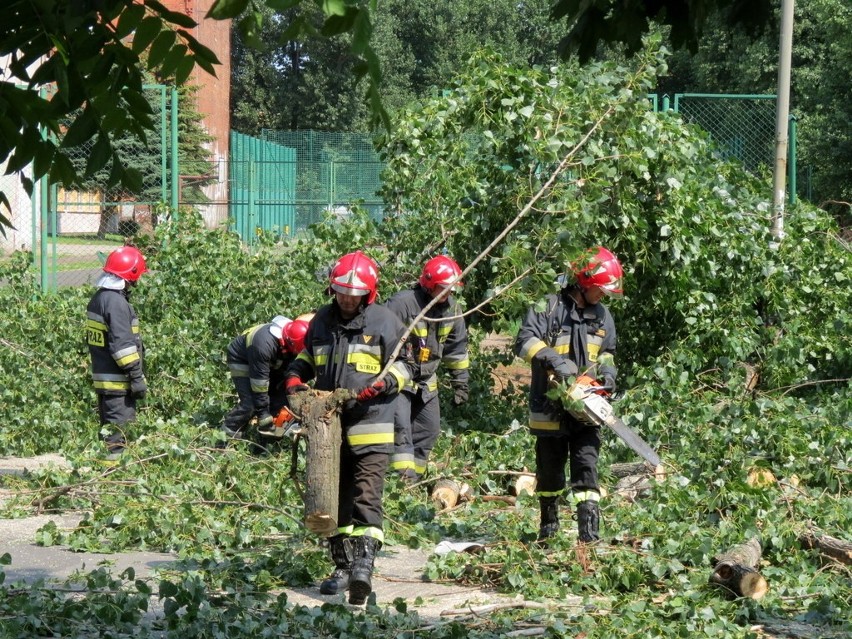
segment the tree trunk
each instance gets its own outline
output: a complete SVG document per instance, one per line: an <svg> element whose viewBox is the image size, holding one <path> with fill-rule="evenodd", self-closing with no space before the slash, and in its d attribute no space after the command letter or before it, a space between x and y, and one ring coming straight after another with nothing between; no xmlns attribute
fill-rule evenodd
<svg viewBox="0 0 852 639"><path fill-rule="evenodd" d="M752 538L746 542L733 547L721 555L714 557L715 566L709 579L710 583L723 587L736 596L749 598L757 600L762 598L768 590L768 585L765 579L757 570L761 557L762 551L758 538Z"/></svg>
<svg viewBox="0 0 852 639"><path fill-rule="evenodd" d="M805 548L818 550L822 555L848 565L852 565L852 543L847 542L827 535L818 535L813 532L809 532L800 536L799 541Z"/></svg>
<svg viewBox="0 0 852 639"><path fill-rule="evenodd" d="M301 436L307 440L306 461L306 485L304 494L305 514L305 526L312 533L323 536L333 535L338 529L339 478L342 432L340 410L344 402L352 398L352 392L347 389L339 389L333 392L311 391L290 397L290 406L294 413L300 417L302 427Z"/></svg>

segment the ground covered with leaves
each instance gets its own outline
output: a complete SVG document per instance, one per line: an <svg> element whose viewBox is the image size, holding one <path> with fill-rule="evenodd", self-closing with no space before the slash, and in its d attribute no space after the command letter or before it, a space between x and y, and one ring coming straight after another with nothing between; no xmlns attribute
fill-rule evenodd
<svg viewBox="0 0 852 639"><path fill-rule="evenodd" d="M249 252L232 232L203 229L198 216L186 211L139 241L152 267L132 296L145 341L149 394L128 436L132 446L117 465L105 466L82 336L89 287L40 292L26 253L0 260L0 454L22 456L61 451L71 465L2 480L16 495L2 508L4 517L82 510L84 521L71 533L48 526L38 532L38 542L106 552L141 549L176 552L186 567L153 583L94 570L78 593L0 582L0 614L4 636L359 637L496 637L513 632L583 637L754 637L765 627L804 624L812 636L840 637L852 631L852 567L802 544L803 535L824 534L852 543L852 404L849 375L852 366L852 256L830 217L804 203L789 213L784 241L772 244L763 183L722 162L704 136L667 115L649 113L640 100L659 63L652 51L638 70L611 68L536 73L478 61L456 87L401 123L399 140L385 140L391 158L388 196L405 211L378 225L364 215L315 225L307 235L289 240L265 237ZM495 612L490 618L428 625L398 600L357 610L334 606L290 607L280 588L314 583L330 570L324 547L304 531L297 484L303 461L292 468L289 443L259 454L246 444L219 450L217 426L234 399L224 360L232 336L279 313L294 317L327 301L323 273L337 256L361 247L382 263L381 298L413 282L426 256L445 248L463 265L474 264L461 297L468 308L494 300L469 318L472 336L471 402L457 408L443 401L443 429L425 482L411 489L390 478L385 495L387 543L427 548L443 539L482 541L486 552L431 557L427 578L485 585L547 606ZM511 337L523 310L557 288L556 277L568 259L597 242L612 247L626 265L626 297L611 306L619 329L620 415L660 451L667 473L633 495L619 490L611 465L637 460L627 448L606 431L600 469L607 496L602 503L602 544L578 550L567 505L562 508L566 531L546 549L533 544L539 522L535 496L504 500L517 473L534 468L533 444L526 429L523 369L507 348L482 348L482 339L495 331ZM770 585L762 600L735 599L707 583L714 555L755 536L764 548L759 569ZM472 500L439 512L427 492L440 476L471 485ZM538 192L536 203L494 249L487 247ZM152 596L164 607L156 625L142 624ZM586 599L581 613L558 606L568 594ZM543 190L550 166L557 178Z"/></svg>

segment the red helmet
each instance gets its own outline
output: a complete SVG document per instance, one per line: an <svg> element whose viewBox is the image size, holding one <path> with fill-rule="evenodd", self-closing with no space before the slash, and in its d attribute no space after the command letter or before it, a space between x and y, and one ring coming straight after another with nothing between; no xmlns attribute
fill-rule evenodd
<svg viewBox="0 0 852 639"><path fill-rule="evenodd" d="M446 287L452 282L453 288L464 285L458 278L461 274L462 270L454 260L444 255L440 255L428 260L424 266L419 282L423 288L432 293L436 287Z"/></svg>
<svg viewBox="0 0 852 639"><path fill-rule="evenodd" d="M301 352L304 348L304 339L308 329L308 321L297 319L285 325L281 339L281 344L290 354L295 355Z"/></svg>
<svg viewBox="0 0 852 639"><path fill-rule="evenodd" d="M145 258L137 248L129 246L124 246L111 252L106 259L103 269L106 273L113 274L127 281L134 282L138 280L147 270Z"/></svg>
<svg viewBox="0 0 852 639"><path fill-rule="evenodd" d="M586 253L595 253L591 257L580 260L571 264L571 268L576 278L578 286L584 291L596 286L601 288L605 294L618 297L623 294L622 280L623 276L623 270L616 256L605 247L595 247Z"/></svg>
<svg viewBox="0 0 852 639"><path fill-rule="evenodd" d="M330 291L356 296L366 296L366 304L371 304L376 300L379 274L377 263L360 250L341 256L330 272Z"/></svg>

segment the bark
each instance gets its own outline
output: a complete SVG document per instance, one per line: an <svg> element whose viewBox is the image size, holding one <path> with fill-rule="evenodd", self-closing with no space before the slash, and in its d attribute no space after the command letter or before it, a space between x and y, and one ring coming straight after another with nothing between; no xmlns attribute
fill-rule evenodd
<svg viewBox="0 0 852 639"><path fill-rule="evenodd" d="M762 550L758 538L753 538L744 543L734 546L722 554L714 557L715 566L709 579L710 583L726 588L731 593L738 597L744 597L757 600L762 598L768 590L768 585L765 579L757 570L761 558Z"/></svg>
<svg viewBox="0 0 852 639"><path fill-rule="evenodd" d="M304 497L305 511L305 526L312 533L323 536L329 536L335 533L338 527L339 477L342 431L340 412L343 403L352 398L352 391L345 389L339 389L333 392L311 391L290 397L290 406L294 413L300 417L302 428L301 437L306 438L306 473Z"/></svg>
<svg viewBox="0 0 852 639"><path fill-rule="evenodd" d="M664 467L661 465L654 467L648 463L644 462L615 463L610 466L610 470L614 477L621 478L637 475L652 475L658 478L663 478L665 475Z"/></svg>
<svg viewBox="0 0 852 639"><path fill-rule="evenodd" d="M620 478L613 491L613 494L621 496L629 502L633 503L642 497L647 497L651 491L652 485L652 479L647 475L642 474L638 475L630 475Z"/></svg>
<svg viewBox="0 0 852 639"><path fill-rule="evenodd" d="M852 565L852 543L847 542L827 535L819 535L813 532L809 532L800 536L799 541L805 549L816 549L820 554L824 556L848 565Z"/></svg>

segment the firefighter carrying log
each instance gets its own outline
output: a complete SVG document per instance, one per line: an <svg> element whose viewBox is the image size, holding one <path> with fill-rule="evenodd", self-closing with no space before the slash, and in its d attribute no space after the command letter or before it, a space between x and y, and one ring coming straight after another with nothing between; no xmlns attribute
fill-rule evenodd
<svg viewBox="0 0 852 639"><path fill-rule="evenodd" d="M561 381L583 374L596 379L610 392L615 390L616 369L614 359L616 344L616 329L610 312L600 301L605 295L618 296L622 294L623 270L616 256L603 246L588 250L586 257L568 266L574 278L558 294L549 296L544 311L529 310L518 333L515 344L515 353L532 365L529 403L529 427L536 440L536 473L540 510L539 542L544 542L559 530L558 499L566 490L565 464L569 463L572 500L576 513L580 542L598 541L600 516L597 464L601 443L599 427L580 422L546 397L549 374Z"/></svg>
<svg viewBox="0 0 852 639"><path fill-rule="evenodd" d="M413 288L398 292L385 305L398 316L407 327L435 297L440 299L413 328L406 345L406 355L413 372L413 379L402 391L398 400L395 445L390 467L407 482L416 481L425 473L429 456L440 433L440 409L437 372L440 364L450 373L454 406L467 402L469 373L468 334L461 307L451 293L463 285L459 278L462 271L458 264L448 256L441 255L430 259L425 264L418 282Z"/></svg>
<svg viewBox="0 0 852 639"><path fill-rule="evenodd" d="M310 324L305 339L305 348L287 370L286 391L291 395L309 390L306 382L315 378L314 389L331 392L341 387L353 391L358 397L345 403L341 412L342 437L339 480L338 530L328 541L335 570L320 586L321 594L336 594L349 590L349 604L362 605L372 590L371 581L375 558L383 543L383 512L382 501L385 477L394 440L394 420L397 392L411 380L411 374L401 349L384 377L378 378L404 334L405 328L397 317L383 306L376 304L379 269L375 261L359 250L340 257L330 272L328 292L335 299L319 309Z"/></svg>

